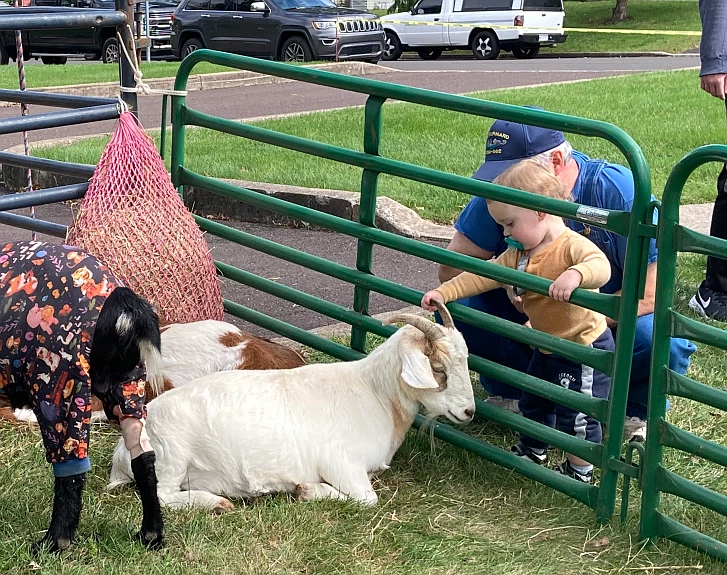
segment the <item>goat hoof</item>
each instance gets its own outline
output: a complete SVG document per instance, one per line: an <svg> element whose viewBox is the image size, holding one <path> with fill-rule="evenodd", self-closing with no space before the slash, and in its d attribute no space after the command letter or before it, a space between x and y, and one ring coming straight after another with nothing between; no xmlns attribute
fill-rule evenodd
<svg viewBox="0 0 727 575"><path fill-rule="evenodd" d="M159 532L157 531L142 531L137 532L136 540L144 545L151 550L158 550L163 548L166 544L164 531Z"/></svg>
<svg viewBox="0 0 727 575"><path fill-rule="evenodd" d="M295 488L294 494L294 498L298 501L309 501L313 498L311 493L307 485L303 484L297 484Z"/></svg>
<svg viewBox="0 0 727 575"><path fill-rule="evenodd" d="M221 514L234 509L234 504L227 499L222 498L212 509L213 514Z"/></svg>
<svg viewBox="0 0 727 575"><path fill-rule="evenodd" d="M50 553L59 553L71 546L71 540L66 538L56 539L46 534L42 539L31 546L31 551L34 556L38 556L43 551Z"/></svg>

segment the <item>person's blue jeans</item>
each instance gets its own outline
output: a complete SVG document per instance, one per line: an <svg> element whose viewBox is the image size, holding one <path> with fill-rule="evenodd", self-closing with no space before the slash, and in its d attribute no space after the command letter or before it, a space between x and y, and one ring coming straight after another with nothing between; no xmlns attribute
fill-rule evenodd
<svg viewBox="0 0 727 575"><path fill-rule="evenodd" d="M533 351L529 346L506 337L474 327L455 320L456 327L462 332L470 353L526 373ZM637 318L634 351L626 416L646 419L652 335L653 329L653 313ZM499 289L460 300L456 302L480 311L521 324L527 322L527 316L518 312L510 302L504 289ZM685 374L689 366L691 356L697 348L691 341L679 338L672 338L671 345L670 368L681 374ZM480 376L481 383L488 393L510 399L520 399L521 390L489 377ZM615 338L617 333L617 329L612 329Z"/></svg>

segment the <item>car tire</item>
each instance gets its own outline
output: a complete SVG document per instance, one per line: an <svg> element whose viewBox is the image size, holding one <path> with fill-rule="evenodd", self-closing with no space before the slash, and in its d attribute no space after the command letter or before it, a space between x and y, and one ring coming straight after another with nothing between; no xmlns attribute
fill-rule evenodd
<svg viewBox="0 0 727 575"><path fill-rule="evenodd" d="M7 50L4 46L0 46L0 65L5 65L9 64L9 54Z"/></svg>
<svg viewBox="0 0 727 575"><path fill-rule="evenodd" d="M429 48L423 49L416 50L417 53L422 60L430 61L438 59L442 54L443 50L435 48Z"/></svg>
<svg viewBox="0 0 727 575"><path fill-rule="evenodd" d="M533 59L538 55L540 48L540 44L520 44L513 46L512 51L513 56L518 59Z"/></svg>
<svg viewBox="0 0 727 575"><path fill-rule="evenodd" d="M44 65L65 65L67 62L67 57L57 56L41 56L41 60Z"/></svg>
<svg viewBox="0 0 727 575"><path fill-rule="evenodd" d="M103 63L118 63L120 55L120 48L118 40L113 37L107 39L103 44L101 56Z"/></svg>
<svg viewBox="0 0 727 575"><path fill-rule="evenodd" d="M384 44L384 48L381 59L385 61L391 61L398 60L401 56L403 51L400 40L396 34L385 30Z"/></svg>
<svg viewBox="0 0 727 575"><path fill-rule="evenodd" d="M204 45L200 39L196 38L192 38L186 41L185 41L180 52L180 56L182 60L196 50L204 48Z"/></svg>
<svg viewBox="0 0 727 575"><path fill-rule="evenodd" d="M307 62L312 60L312 51L306 39L302 36L295 35L289 38L284 42L281 48L280 60L286 62L298 62L303 61Z"/></svg>
<svg viewBox="0 0 727 575"><path fill-rule="evenodd" d="M485 30L476 34L472 39L471 48L474 55L477 59L486 60L492 60L496 59L500 51L500 43L495 33L490 30Z"/></svg>

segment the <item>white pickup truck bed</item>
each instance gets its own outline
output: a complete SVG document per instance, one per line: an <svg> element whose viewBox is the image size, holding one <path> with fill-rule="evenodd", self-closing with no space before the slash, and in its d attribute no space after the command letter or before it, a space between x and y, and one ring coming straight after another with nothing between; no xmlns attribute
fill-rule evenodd
<svg viewBox="0 0 727 575"><path fill-rule="evenodd" d="M542 45L550 46L565 41L566 36L563 32L564 13L561 0L420 0L409 13L390 14L381 18L387 38L387 49L383 59L396 60L404 50L415 50L425 59L437 58L445 49L471 48L475 56L482 59L495 59L501 50L512 51L516 57L535 57Z"/></svg>

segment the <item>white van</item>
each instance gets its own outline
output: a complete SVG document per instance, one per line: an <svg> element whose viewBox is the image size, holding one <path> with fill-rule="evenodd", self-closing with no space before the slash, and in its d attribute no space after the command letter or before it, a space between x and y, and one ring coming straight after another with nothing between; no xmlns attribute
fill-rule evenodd
<svg viewBox="0 0 727 575"><path fill-rule="evenodd" d="M563 33L564 12L562 0L418 0L410 13L389 14L381 18L386 36L386 44L382 59L387 60L397 60L404 51L416 51L422 59L431 60L438 58L444 50L459 49L471 49L476 59L496 59L501 50L511 51L516 58L534 58L542 46L552 46L565 40L567 35Z"/></svg>

